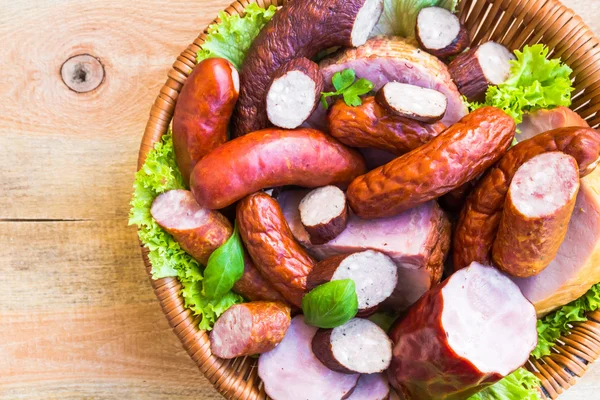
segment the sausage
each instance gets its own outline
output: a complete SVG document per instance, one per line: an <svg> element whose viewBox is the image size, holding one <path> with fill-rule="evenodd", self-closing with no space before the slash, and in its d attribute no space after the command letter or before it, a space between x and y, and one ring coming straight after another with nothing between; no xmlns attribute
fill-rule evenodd
<svg viewBox="0 0 600 400"><path fill-rule="evenodd" d="M508 190L498 231L492 250L494 265L509 275L524 278L539 274L555 258L566 235L570 219L574 208L579 187L579 176L577 162L573 157L560 152L550 152L538 155L526 162L516 171Z"/></svg>
<svg viewBox="0 0 600 400"><path fill-rule="evenodd" d="M449 192L438 199L438 202L443 209L449 212L459 212L464 205L467 197L476 184L478 179L476 178Z"/></svg>
<svg viewBox="0 0 600 400"><path fill-rule="evenodd" d="M463 400L501 379L523 365L537 344L536 315L534 307L521 293L517 285L495 268L473 263L470 267L457 272L442 283L424 294L405 316L399 318L390 330L390 336L394 344L392 361L387 373L391 384L414 400L436 399Z"/></svg>
<svg viewBox="0 0 600 400"><path fill-rule="evenodd" d="M286 3L262 30L251 46L246 56L241 72L241 85L239 102L232 119L232 135L236 137L268 127L268 121L265 109L265 101L268 85L276 71L284 64L292 59L302 57L311 59L321 51L334 47L355 47L364 44L383 11L383 0L313 0L309 1L297 1Z"/></svg>
<svg viewBox="0 0 600 400"><path fill-rule="evenodd" d="M521 165L537 155L548 152L559 151L574 157L578 164L580 177L584 177L596 167L600 154L600 134L591 128L575 127L566 127L552 130L521 142L511 148L495 167L482 178L469 196L456 225L453 240L453 265L455 270L465 267L474 261L486 264L490 263L490 252L498 230L506 197L512 178Z"/></svg>
<svg viewBox="0 0 600 400"><path fill-rule="evenodd" d="M291 129L297 128L309 118L317 106L324 87L324 80L319 68L318 64L306 58L296 58L286 63L277 71L268 87L266 98L266 111L269 121L274 125L282 128Z"/></svg>
<svg viewBox="0 0 600 400"><path fill-rule="evenodd" d="M269 281L265 279L255 266L246 252L244 252L244 271L243 275L234 285L232 289L235 293L239 294L249 301L276 301L284 303L287 303L283 296L278 292L274 288Z"/></svg>
<svg viewBox="0 0 600 400"><path fill-rule="evenodd" d="M350 396L346 400L390 400L390 390L389 383L386 376L383 374L364 374L366 375L361 375L355 388Z"/></svg>
<svg viewBox="0 0 600 400"><path fill-rule="evenodd" d="M444 116L447 110L448 100L445 94L433 89L424 88L419 86L397 82L388 82L376 93L375 100L392 114L426 123L432 123L441 120Z"/></svg>
<svg viewBox="0 0 600 400"><path fill-rule="evenodd" d="M376 324L366 319L354 318L342 325L332 329L319 329L312 340L312 349L314 354L325 366L334 371L348 374L357 373L365 374L380 373L387 369L391 361L392 355L392 343L385 331Z"/></svg>
<svg viewBox="0 0 600 400"><path fill-rule="evenodd" d="M259 301L233 305L218 318L209 337L210 339L211 352L218 357L226 359L265 353L272 350L283 340L291 322L290 309L287 305L277 302L268 302Z"/></svg>
<svg viewBox="0 0 600 400"><path fill-rule="evenodd" d="M285 130L279 129L268 129L250 134L228 142L216 149L200 161L193 170L191 180L191 190L199 204L210 209L221 209L248 195L264 188L288 185L296 185L314 188L334 184L344 185L366 171L364 159L357 151L346 147L327 135L312 129Z"/></svg>
<svg viewBox="0 0 600 400"><path fill-rule="evenodd" d="M264 384L264 388L267 395L274 400L341 400L346 398L356 386L359 376L358 374L344 374L327 369L314 355L311 348L311 342L317 331L317 328L306 324L302 315L292 318L291 325L283 341L273 350L260 356L258 362L258 374Z"/></svg>
<svg viewBox="0 0 600 400"><path fill-rule="evenodd" d="M439 197L475 178L499 160L509 147L514 136L516 126L514 120L500 109L492 107L483 107L466 116L431 141L407 154L399 157L389 163L355 179L348 188L347 195L351 209L360 217L365 219L385 217L398 214L417 205Z"/></svg>
<svg viewBox="0 0 600 400"><path fill-rule="evenodd" d="M440 7L425 7L418 12L416 23L415 32L415 36L421 48L431 54L441 59L444 59L462 53L470 44L470 39L468 30L460 22L457 16L447 9Z"/></svg>
<svg viewBox="0 0 600 400"><path fill-rule="evenodd" d="M177 241L183 250L203 265L207 264L210 254L228 240L233 231L231 224L220 212L209 210L198 205L191 192L184 190L170 190L156 197L152 204L150 212L155 221Z"/></svg>
<svg viewBox="0 0 600 400"><path fill-rule="evenodd" d="M351 147L366 148L377 148L401 155L423 145L441 133L446 128L443 123L426 124L391 114L383 107L376 102L374 96L363 98L363 104L357 107L348 106L343 100L338 100L332 107L328 117L330 134L341 142Z"/></svg>
<svg viewBox="0 0 600 400"><path fill-rule="evenodd" d="M245 198L238 204L237 215L237 223L241 237L254 263L264 277L293 305L301 308L302 298L306 291L306 285L307 277L314 265L314 261L295 240L277 201L264 193L256 193Z"/></svg>
<svg viewBox="0 0 600 400"><path fill-rule="evenodd" d="M195 67L182 88L175 107L173 119L173 144L177 164L186 184L189 184L190 175L195 164L203 157L217 147L227 141L228 124L238 98L239 84L238 72L230 62L222 58L210 58L201 62Z"/></svg>
<svg viewBox="0 0 600 400"><path fill-rule="evenodd" d="M300 202L299 207L300 219L310 238L311 243L317 245L325 244L338 236L346 228L348 216L348 209L344 192L336 186L326 186L314 190L308 193Z"/></svg>

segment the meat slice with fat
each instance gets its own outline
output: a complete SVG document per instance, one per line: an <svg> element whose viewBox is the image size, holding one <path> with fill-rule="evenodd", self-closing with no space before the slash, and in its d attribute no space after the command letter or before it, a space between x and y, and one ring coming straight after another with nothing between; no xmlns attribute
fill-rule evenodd
<svg viewBox="0 0 600 400"><path fill-rule="evenodd" d="M389 383L386 376L383 374L365 374L361 375L355 388L351 395L346 400L388 400L390 397L390 390Z"/></svg>

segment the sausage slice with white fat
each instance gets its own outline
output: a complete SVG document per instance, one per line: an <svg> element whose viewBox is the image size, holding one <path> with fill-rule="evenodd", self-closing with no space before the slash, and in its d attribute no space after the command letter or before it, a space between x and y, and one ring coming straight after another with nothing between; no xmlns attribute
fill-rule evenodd
<svg viewBox="0 0 600 400"><path fill-rule="evenodd" d="M390 400L390 389L387 377L383 374L365 374L361 375L355 388L350 396L347 400Z"/></svg>
<svg viewBox="0 0 600 400"><path fill-rule="evenodd" d="M275 74L267 90L266 103L266 109L268 118L271 123L281 128L292 129L296 128L306 121L317 106L324 84L323 77L317 64L306 58L298 58L290 61L282 66Z"/></svg>
<svg viewBox="0 0 600 400"><path fill-rule="evenodd" d="M348 374L357 373L365 374L380 373L387 369L391 361L392 355L392 343L385 331L376 324L366 319L355 318L340 326L332 329L319 329L312 341L312 350L316 357L328 368L335 371Z"/></svg>
<svg viewBox="0 0 600 400"><path fill-rule="evenodd" d="M358 301L358 316L367 316L375 312L380 305L391 296L398 283L398 269L394 261L383 253L371 250L335 256L318 262L307 277L307 290L311 290L316 287L329 281L351 279L355 282Z"/></svg>
<svg viewBox="0 0 600 400"><path fill-rule="evenodd" d="M510 61L516 58L505 46L491 41L480 45L456 57L449 65L449 71L461 94L467 97L468 101L478 100L482 100L489 85L499 85L508 79L510 72Z"/></svg>
<svg viewBox="0 0 600 400"><path fill-rule="evenodd" d="M468 31L460 22L457 16L445 8L439 7L427 7L420 10L417 16L417 22L415 32L417 41L422 49L439 58L445 58L459 54L469 46L470 41Z"/></svg>
<svg viewBox="0 0 600 400"><path fill-rule="evenodd" d="M338 236L346 227L348 215L348 209L344 192L335 186L326 186L311 191L302 199L299 205L299 209L301 221L309 235L311 243L315 245L320 245L328 242Z"/></svg>
<svg viewBox="0 0 600 400"><path fill-rule="evenodd" d="M398 82L390 82L383 86L378 92L376 96L377 102L395 115L427 123L432 123L441 120L444 116L446 112L448 101L446 95L438 91L417 86Z"/></svg>
<svg viewBox="0 0 600 400"><path fill-rule="evenodd" d="M305 324L303 315L293 318L290 326L282 342L273 350L260 356L258 363L258 375L262 379L266 394L274 400L342 400L350 394L356 385L359 378L359 374L344 374L330 370L321 363L314 355L311 346L312 340L316 333L318 328Z"/></svg>

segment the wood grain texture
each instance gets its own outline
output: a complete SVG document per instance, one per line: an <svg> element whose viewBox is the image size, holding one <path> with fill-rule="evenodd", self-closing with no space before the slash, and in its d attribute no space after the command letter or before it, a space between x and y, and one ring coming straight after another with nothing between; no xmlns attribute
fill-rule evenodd
<svg viewBox="0 0 600 400"><path fill-rule="evenodd" d="M0 287L3 295L0 304L0 399L215 399L219 397L188 357L165 320L146 277L134 229L126 225L132 182L140 141L150 107L166 77L166 71L180 53L229 0L125 0L0 0L0 93L3 99L0 105L0 244ZM105 80L96 90L78 95L63 84L59 71L63 62L76 54L90 54L100 59L106 71ZM600 365L595 365L579 383L562 398L566 399L596 398L600 387ZM596 32L600 33L600 0L565 0Z"/></svg>

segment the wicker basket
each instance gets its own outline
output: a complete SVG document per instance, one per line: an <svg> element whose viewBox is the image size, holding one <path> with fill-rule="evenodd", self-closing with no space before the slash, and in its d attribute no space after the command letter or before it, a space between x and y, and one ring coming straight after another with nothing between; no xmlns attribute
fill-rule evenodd
<svg viewBox="0 0 600 400"><path fill-rule="evenodd" d="M545 43L551 50L550 56L561 57L574 71L576 90L573 95L573 108L596 129L600 123L600 43L579 16L556 0L462 0L460 7L461 19L469 29L474 44L489 40L497 41L512 49L521 48L524 44ZM207 333L198 329L198 320L184 306L180 293L181 286L175 277L151 281L156 295L171 326L187 351L202 372L226 399L263 400L268 398L257 375L256 360L249 358L240 358L233 360L221 360L211 354ZM600 356L600 311L589 314L590 321L575 325L570 333L561 339L555 353L540 360L533 360L526 366L541 379L544 394L553 399L575 383L575 378L582 376L588 365ZM140 148L138 168L142 166L148 152L167 130L171 120L179 92L195 64L196 55L206 36L205 31L181 53L168 73L168 79L152 107ZM238 0L225 10L229 14L243 14L245 8L250 2L246 0ZM285 0L257 0L258 4L263 7L284 5ZM142 247L142 254L149 277L151 268L146 249Z"/></svg>

